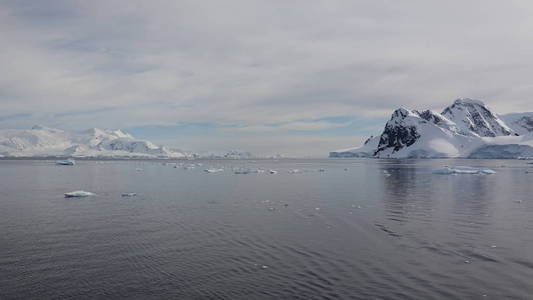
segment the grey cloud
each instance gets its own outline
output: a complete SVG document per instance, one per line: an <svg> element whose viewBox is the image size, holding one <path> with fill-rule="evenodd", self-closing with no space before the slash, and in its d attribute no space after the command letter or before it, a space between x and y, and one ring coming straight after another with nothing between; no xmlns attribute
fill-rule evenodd
<svg viewBox="0 0 533 300"><path fill-rule="evenodd" d="M54 0L50 1L0 1L0 33L3 37L0 58L3 68L0 72L0 104L4 114L56 115L55 123L60 126L101 126L124 127L192 121L215 122L253 126L345 115L382 117L398 106L441 108L459 96L482 98L498 111L533 110L531 77L533 49L533 4L525 1L284 1L77 1ZM69 112L81 110L94 111L91 116L71 116Z"/></svg>

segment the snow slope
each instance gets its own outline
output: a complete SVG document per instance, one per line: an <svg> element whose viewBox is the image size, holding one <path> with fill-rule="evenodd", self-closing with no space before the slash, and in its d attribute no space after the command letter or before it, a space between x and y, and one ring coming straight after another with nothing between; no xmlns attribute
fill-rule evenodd
<svg viewBox="0 0 533 300"><path fill-rule="evenodd" d="M520 135L526 135L533 134L533 112L526 112L524 113L515 113L500 115L500 118L513 130Z"/></svg>
<svg viewBox="0 0 533 300"><path fill-rule="evenodd" d="M50 156L73 157L126 157L165 158L177 158L186 157L186 153L170 150L162 146L157 146L150 142L136 139L132 136L119 130L106 130L95 128L79 132L73 132L39 126L35 126L28 130L0 130L0 156L7 157L45 157Z"/></svg>
<svg viewBox="0 0 533 300"><path fill-rule="evenodd" d="M440 114L429 110L420 112L403 108L395 110L380 136L371 138L372 143L367 143L361 147L335 151L330 153L330 157L365 157L388 158L459 158L463 157L482 158L516 158L522 156L528 156L533 150L533 114L516 114L499 116L491 111L482 101L465 98L456 100ZM504 120L513 121L510 126Z"/></svg>

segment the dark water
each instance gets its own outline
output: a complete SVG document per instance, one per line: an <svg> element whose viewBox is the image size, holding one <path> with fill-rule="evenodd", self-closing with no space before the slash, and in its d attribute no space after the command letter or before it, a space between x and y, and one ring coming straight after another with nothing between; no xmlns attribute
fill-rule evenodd
<svg viewBox="0 0 533 300"><path fill-rule="evenodd" d="M0 161L0 299L533 299L533 173L527 174L528 166L524 161L438 160L408 161L325 159L320 160L242 161L203 161L203 167L187 170L148 161L79 161L75 167L53 165L50 161ZM493 175L433 175L430 170L446 165L489 166L498 172ZM227 168L243 166L278 170L279 174L236 175ZM96 196L85 198L64 198L63 193L79 189L94 192ZM208 166L225 166L226 172L210 174L201 171ZM286 171L294 168L309 172L292 175ZM123 192L137 192L137 197L122 198Z"/></svg>

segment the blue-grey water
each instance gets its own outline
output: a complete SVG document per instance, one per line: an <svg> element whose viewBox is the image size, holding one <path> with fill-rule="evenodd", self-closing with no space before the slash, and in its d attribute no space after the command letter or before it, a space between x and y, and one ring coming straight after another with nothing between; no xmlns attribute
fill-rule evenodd
<svg viewBox="0 0 533 300"><path fill-rule="evenodd" d="M158 161L78 161L77 166L58 166L47 160L0 160L0 299L533 299L533 170L523 161L501 160L428 160L301 159L297 160L215 161L193 161L203 165L188 170ZM491 175L435 175L431 170L446 165L488 166L498 173ZM276 169L279 174L233 174L231 168ZM63 193L75 190L91 191L96 195L86 198L64 198ZM223 167L224 172L208 174L202 170L209 167ZM121 197L128 192L138 193L136 197ZM299 169L300 173L290 174L290 169Z"/></svg>

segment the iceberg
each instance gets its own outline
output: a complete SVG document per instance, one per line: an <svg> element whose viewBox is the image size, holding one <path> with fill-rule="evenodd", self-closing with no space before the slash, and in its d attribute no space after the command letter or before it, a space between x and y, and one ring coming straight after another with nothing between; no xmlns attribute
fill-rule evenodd
<svg viewBox="0 0 533 300"><path fill-rule="evenodd" d="M79 191L75 191L66 193L64 194L65 198L80 197L86 197L94 195L93 193L80 190Z"/></svg>
<svg viewBox="0 0 533 300"><path fill-rule="evenodd" d="M66 159L68 160L58 161L57 160L56 165L67 165L71 166L75 165L75 161L72 159Z"/></svg>

